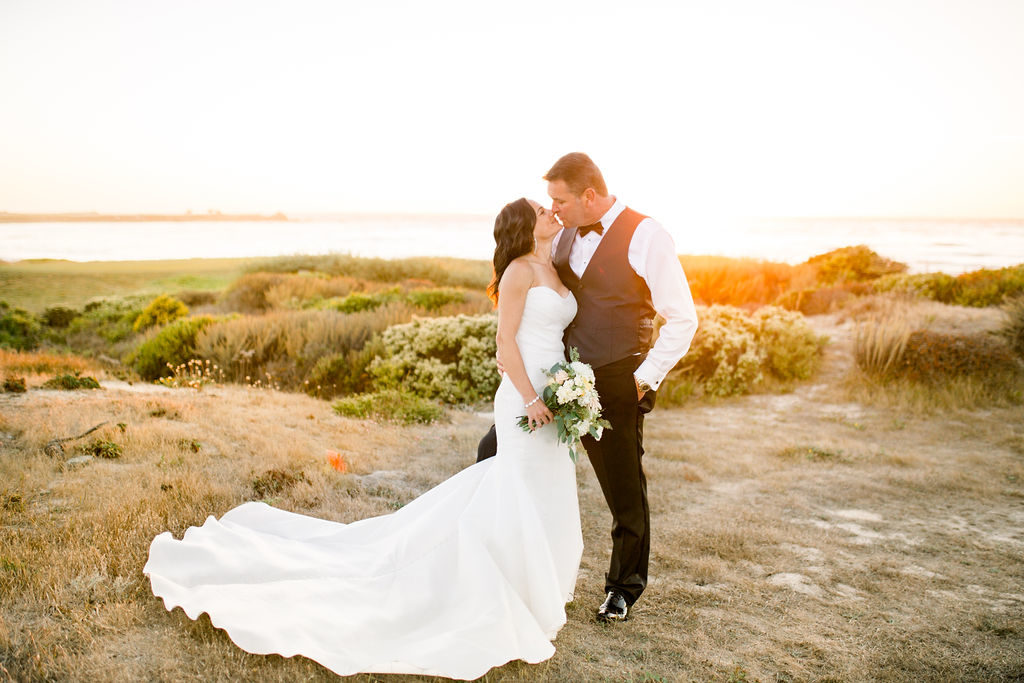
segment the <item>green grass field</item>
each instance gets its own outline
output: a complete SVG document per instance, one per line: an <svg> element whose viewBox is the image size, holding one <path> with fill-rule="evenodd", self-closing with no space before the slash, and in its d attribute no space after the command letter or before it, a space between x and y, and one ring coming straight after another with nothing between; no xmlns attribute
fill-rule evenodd
<svg viewBox="0 0 1024 683"><path fill-rule="evenodd" d="M241 274L245 268L260 260L247 258L146 261L79 262L60 260L31 260L0 264L0 301L38 313L50 306L61 305L80 307L92 298L136 294L155 294L185 290L221 290Z"/></svg>

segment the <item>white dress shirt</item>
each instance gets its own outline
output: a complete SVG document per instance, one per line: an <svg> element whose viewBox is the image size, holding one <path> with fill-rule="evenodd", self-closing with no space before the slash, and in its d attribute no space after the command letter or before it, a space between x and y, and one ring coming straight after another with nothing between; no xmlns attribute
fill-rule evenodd
<svg viewBox="0 0 1024 683"><path fill-rule="evenodd" d="M697 329L697 316L691 293L671 236L659 222L645 217L639 224L631 239L627 255L630 266L645 282L650 290L654 309L667 321L660 329L658 338L646 358L633 374L639 380L646 381L653 389L657 389L668 373L687 352ZM569 253L569 266L578 277L582 277L604 235L627 206L615 197L614 205L599 219L605 233L590 232L585 236L577 234ZM565 233L561 232L553 245L553 253L557 250L559 242Z"/></svg>

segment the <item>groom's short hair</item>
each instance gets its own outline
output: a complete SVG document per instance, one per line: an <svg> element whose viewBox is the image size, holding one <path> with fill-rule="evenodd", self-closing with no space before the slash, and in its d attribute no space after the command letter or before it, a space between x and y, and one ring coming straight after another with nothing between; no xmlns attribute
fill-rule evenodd
<svg viewBox="0 0 1024 683"><path fill-rule="evenodd" d="M607 187L600 171L588 155L578 152L567 154L560 158L542 178L550 182L561 180L565 182L571 192L576 196L580 196L588 188L593 188L599 195L603 197L608 195Z"/></svg>

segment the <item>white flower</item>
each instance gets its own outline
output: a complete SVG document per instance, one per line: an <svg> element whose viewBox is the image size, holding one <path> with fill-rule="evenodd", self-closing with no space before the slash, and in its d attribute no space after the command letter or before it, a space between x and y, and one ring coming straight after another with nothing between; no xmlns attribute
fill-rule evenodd
<svg viewBox="0 0 1024 683"><path fill-rule="evenodd" d="M600 440L602 436L603 432L603 427L599 423L595 428L596 437L594 437L598 440Z"/></svg>
<svg viewBox="0 0 1024 683"><path fill-rule="evenodd" d="M593 371L590 366L585 363L578 361L570 363L570 366L578 378L582 377L593 382L594 378Z"/></svg>
<svg viewBox="0 0 1024 683"><path fill-rule="evenodd" d="M559 404L565 404L571 401L576 396L570 384L567 384L560 387L556 392L556 399Z"/></svg>
<svg viewBox="0 0 1024 683"><path fill-rule="evenodd" d="M555 374L553 378L556 383L560 385L566 382L569 378L568 373L564 370L559 369Z"/></svg>

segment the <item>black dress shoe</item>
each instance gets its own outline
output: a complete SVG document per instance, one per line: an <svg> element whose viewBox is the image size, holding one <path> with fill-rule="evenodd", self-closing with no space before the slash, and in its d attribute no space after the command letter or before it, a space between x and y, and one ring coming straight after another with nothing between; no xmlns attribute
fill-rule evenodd
<svg viewBox="0 0 1024 683"><path fill-rule="evenodd" d="M597 619L604 622L619 621L626 621L629 607L623 595L616 591L609 591L606 599L597 612Z"/></svg>

